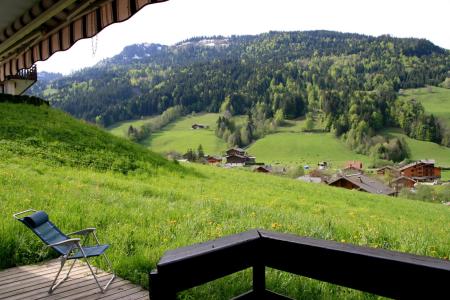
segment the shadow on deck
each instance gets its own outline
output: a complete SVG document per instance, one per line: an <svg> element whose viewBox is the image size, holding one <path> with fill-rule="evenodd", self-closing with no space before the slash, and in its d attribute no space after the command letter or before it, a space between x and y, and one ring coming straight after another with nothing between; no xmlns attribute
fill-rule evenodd
<svg viewBox="0 0 450 300"><path fill-rule="evenodd" d="M141 287L133 284L128 281L118 277L112 282L105 294L101 293L92 276L87 266L81 263L77 262L72 271L69 279L56 289L52 295L48 294L48 290L60 265L60 260L53 260L37 265L23 266L0 271L0 299L16 300L21 299L33 300L34 299L65 299L69 300L80 299L90 300L95 299L111 300L118 299L140 300L149 299L149 293ZM99 269L95 269L101 284L105 284L111 275ZM67 270L69 266L66 266L63 271Z"/></svg>

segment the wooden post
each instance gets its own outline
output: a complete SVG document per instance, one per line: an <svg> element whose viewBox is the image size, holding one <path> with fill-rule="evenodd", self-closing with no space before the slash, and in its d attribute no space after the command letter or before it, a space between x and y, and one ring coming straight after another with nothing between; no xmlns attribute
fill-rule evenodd
<svg viewBox="0 0 450 300"><path fill-rule="evenodd" d="M262 263L258 263L253 266L253 292L256 296L260 296L264 295L265 289L265 267Z"/></svg>
<svg viewBox="0 0 450 300"><path fill-rule="evenodd" d="M150 285L149 294L151 300L175 300L176 298L176 293L171 291L173 291L170 287L166 286L164 280L161 280L160 276L156 270L155 270L150 273L149 280Z"/></svg>

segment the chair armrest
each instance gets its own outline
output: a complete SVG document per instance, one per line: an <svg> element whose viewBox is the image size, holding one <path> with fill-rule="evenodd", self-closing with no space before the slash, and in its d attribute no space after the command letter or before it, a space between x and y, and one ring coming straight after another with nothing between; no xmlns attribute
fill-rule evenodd
<svg viewBox="0 0 450 300"><path fill-rule="evenodd" d="M48 247L50 247L66 244L74 244L78 245L80 241L80 239L78 238L74 238L65 240L55 243L48 245Z"/></svg>
<svg viewBox="0 0 450 300"><path fill-rule="evenodd" d="M24 213L33 212L37 212L37 211L33 209L29 209L27 210L13 214L13 216L15 219L19 220L18 216L24 214Z"/></svg>
<svg viewBox="0 0 450 300"><path fill-rule="evenodd" d="M67 234L68 236L75 235L87 235L91 233L96 231L96 228L88 228L81 230L77 231Z"/></svg>

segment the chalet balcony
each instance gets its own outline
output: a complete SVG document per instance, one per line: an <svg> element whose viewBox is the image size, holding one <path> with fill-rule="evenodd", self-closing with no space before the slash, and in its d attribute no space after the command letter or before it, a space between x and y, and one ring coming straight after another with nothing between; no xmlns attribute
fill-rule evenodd
<svg viewBox="0 0 450 300"><path fill-rule="evenodd" d="M5 76L5 80L2 82L0 82L0 92L2 93L14 95L20 95L22 94L37 81L37 69L34 64L31 68L19 70L16 75L9 75Z"/></svg>
<svg viewBox="0 0 450 300"><path fill-rule="evenodd" d="M441 299L448 294L448 282L450 282L450 261L381 249L364 247L330 241L259 230L251 230L246 232L166 252L157 265L157 269L150 274L151 300L176 299L177 293L248 268L253 268L253 290L232 299L291 299L283 295L280 295L266 289L265 268L268 267L302 276L367 292L386 297L398 299Z"/></svg>

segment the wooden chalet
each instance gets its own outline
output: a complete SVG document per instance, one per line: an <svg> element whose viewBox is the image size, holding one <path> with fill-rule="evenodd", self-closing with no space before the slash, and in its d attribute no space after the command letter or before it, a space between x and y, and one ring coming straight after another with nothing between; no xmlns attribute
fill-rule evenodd
<svg viewBox="0 0 450 300"><path fill-rule="evenodd" d="M193 127L191 128L195 130L198 129L205 129L209 127L207 125L199 124L194 124L190 127Z"/></svg>
<svg viewBox="0 0 450 300"><path fill-rule="evenodd" d="M267 166L260 166L256 167L253 171L255 172L262 173L269 173L271 172L271 168Z"/></svg>
<svg viewBox="0 0 450 300"><path fill-rule="evenodd" d="M246 154L245 150L241 148L232 148L228 150L227 149L226 154L227 156L236 155L245 156Z"/></svg>
<svg viewBox="0 0 450 300"><path fill-rule="evenodd" d="M310 183L321 183L325 181L320 177L315 177L308 174L303 176L297 177L297 180Z"/></svg>
<svg viewBox="0 0 450 300"><path fill-rule="evenodd" d="M386 186L381 182L370 177L366 176L362 174L356 174L354 175L349 175L339 176L336 178L331 180L328 184L332 186L340 187L352 190L362 191L374 194L379 194L392 196L396 194L396 191L390 187Z"/></svg>
<svg viewBox="0 0 450 300"><path fill-rule="evenodd" d="M433 181L437 179L441 178L441 169L434 166L435 162L434 160L420 160L404 166L398 169L400 175L404 176L409 177L419 182L424 182Z"/></svg>
<svg viewBox="0 0 450 300"><path fill-rule="evenodd" d="M220 157L216 157L208 155L207 154L206 159L207 163L211 164L215 164L220 163L222 162L222 158Z"/></svg>
<svg viewBox="0 0 450 300"><path fill-rule="evenodd" d="M361 170L363 167L363 163L360 161L347 161L345 167L346 168L353 168Z"/></svg>
<svg viewBox="0 0 450 300"><path fill-rule="evenodd" d="M349 166L341 170L341 174L346 175L364 174L363 170L352 166Z"/></svg>
<svg viewBox="0 0 450 300"><path fill-rule="evenodd" d="M236 164L242 165L250 164L249 165L256 163L255 162L255 157L250 157L245 155L233 154L232 155L228 155L224 158L226 158L226 163L231 164L238 165Z"/></svg>
<svg viewBox="0 0 450 300"><path fill-rule="evenodd" d="M379 175L383 176L387 174L394 176L392 177L396 177L400 176L400 171L394 167L392 166L384 166L382 167L377 169L376 171L377 175Z"/></svg>
<svg viewBox="0 0 450 300"><path fill-rule="evenodd" d="M416 183L417 182L413 179L409 177L404 176L400 176L392 180L389 185L390 187L394 188L397 193L402 189L405 188L410 188L408 189L414 188L414 186Z"/></svg>

